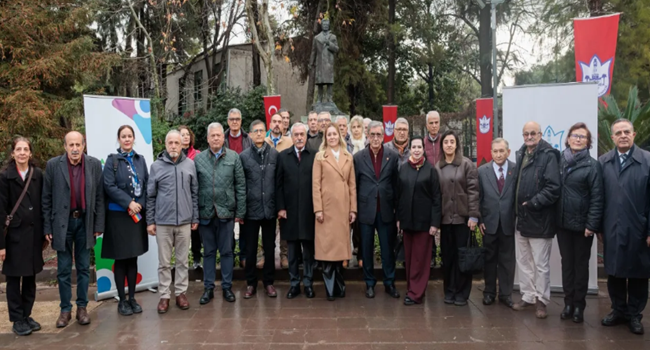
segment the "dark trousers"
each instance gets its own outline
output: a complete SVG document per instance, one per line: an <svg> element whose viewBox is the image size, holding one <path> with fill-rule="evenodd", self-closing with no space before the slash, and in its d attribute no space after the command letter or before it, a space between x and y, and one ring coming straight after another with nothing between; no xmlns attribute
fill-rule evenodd
<svg viewBox="0 0 650 350"><path fill-rule="evenodd" d="M314 241L310 240L287 240L289 267L290 282L292 287L298 287L300 283L299 261L301 254L303 259L303 283L304 287L312 287L313 277L313 272L315 263L314 256ZM301 246L302 247L302 254L301 252Z"/></svg>
<svg viewBox="0 0 650 350"><path fill-rule="evenodd" d="M6 276L6 295L8 306L9 316L10 322L16 322L24 319L30 317L34 303L36 294L36 281L35 276ZM21 286L21 278L22 280L22 289Z"/></svg>
<svg viewBox="0 0 650 350"><path fill-rule="evenodd" d="M57 251L57 278L59 286L59 292L61 301L60 306L62 312L71 312L72 308L71 300L72 296L71 277L72 273L73 253L76 272L77 282L77 296L76 303L77 307L86 307L88 303L88 293L90 262L90 249L86 249L86 230L83 218L69 217L65 243L65 251Z"/></svg>
<svg viewBox="0 0 650 350"><path fill-rule="evenodd" d="M345 296L345 283L342 274L342 262L322 261L322 273L327 295L337 297L341 297Z"/></svg>
<svg viewBox="0 0 650 350"><path fill-rule="evenodd" d="M430 273L431 249L434 239L434 237L430 235L428 231L404 231L403 237L407 288L407 295L417 303L421 303L424 296L429 279Z"/></svg>
<svg viewBox="0 0 650 350"><path fill-rule="evenodd" d="M459 266L459 259L458 248L466 247L468 242L470 232L467 224L457 224L453 225L442 225L441 230L441 246L442 264L444 280L443 282L445 297L447 299L458 301L468 301L471 292L472 280L472 274L461 273Z"/></svg>
<svg viewBox="0 0 650 350"><path fill-rule="evenodd" d="M222 289L232 289L232 282L234 262L232 246L232 242L234 223L234 219L220 219L216 217L211 219L207 225L199 225L199 230L204 247L204 265L203 269L204 275L204 287L208 289L215 289L216 267L216 254L218 249L220 256L220 260L222 279Z"/></svg>
<svg viewBox="0 0 650 350"><path fill-rule="evenodd" d="M358 220L354 220L356 221L351 225L352 229L352 242L354 249L356 249L357 260L363 260L361 246L361 232L360 225Z"/></svg>
<svg viewBox="0 0 650 350"><path fill-rule="evenodd" d="M114 265L114 276L116 287L120 300L126 300L125 295L125 280L129 289L128 293L129 295L129 299L134 299L135 290L136 288L138 268L137 267L137 256L132 258L115 260Z"/></svg>
<svg viewBox="0 0 650 350"><path fill-rule="evenodd" d="M612 304L612 310L620 316L624 316L627 320L634 319L642 320L642 315L648 300L648 278L620 278L609 275L607 283L608 290Z"/></svg>
<svg viewBox="0 0 650 350"><path fill-rule="evenodd" d="M432 244L431 260L435 265L435 260L437 256L437 246L435 240L436 239L433 239Z"/></svg>
<svg viewBox="0 0 650 350"><path fill-rule="evenodd" d="M502 229L501 225L499 225L495 234L485 234L483 237L483 245L485 249L485 259L484 272L485 288L483 294L486 296L491 296L496 297L497 287L497 278L498 280L499 291L498 295L500 299L511 296L513 287L516 264L515 247L515 240L514 235L505 235Z"/></svg>
<svg viewBox="0 0 650 350"><path fill-rule="evenodd" d="M238 255L240 259L240 261L245 261L247 257L246 251L247 249L247 241L245 236L243 233L243 229L240 223L239 232L239 251ZM233 252L235 251L236 243L234 232L234 227L233 229L232 248ZM256 255L253 260L250 260L256 262ZM257 252L257 247L256 245L255 252Z"/></svg>
<svg viewBox="0 0 650 350"><path fill-rule="evenodd" d="M201 262L202 255L201 250L202 246L201 237L198 229L196 230L192 230L191 233L191 250L193 258L193 260L196 264Z"/></svg>
<svg viewBox="0 0 650 350"><path fill-rule="evenodd" d="M565 295L564 301L566 305L580 308L584 310L586 306L586 297L588 288L589 276L589 263L593 241L593 236L585 237L584 232L579 232L564 230L559 230L557 237L558 244L561 257L563 290Z"/></svg>
<svg viewBox="0 0 650 350"><path fill-rule="evenodd" d="M263 282L265 287L274 283L275 263L274 253L275 251L275 233L276 219L268 220L245 220L245 224L240 226L240 237L243 236L248 247L245 247L246 255L246 259L249 263L245 265L245 270L247 285L256 287L258 282L255 262L257 253L259 232L261 227L262 233L262 245L264 253ZM243 240L240 238L240 245Z"/></svg>
<svg viewBox="0 0 650 350"><path fill-rule="evenodd" d="M362 258L364 262L363 269L366 285L374 287L377 281L374 275L374 243L375 229L377 232L380 244L382 267L384 274L383 284L386 286L394 284L395 274L395 256L394 251L396 238L395 229L395 222L384 223L378 211L375 220L374 225L360 224L362 249Z"/></svg>

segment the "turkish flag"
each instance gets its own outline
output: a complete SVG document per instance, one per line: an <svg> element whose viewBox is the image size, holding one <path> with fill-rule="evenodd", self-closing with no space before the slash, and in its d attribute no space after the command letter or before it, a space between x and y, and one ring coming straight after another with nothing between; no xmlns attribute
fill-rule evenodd
<svg viewBox="0 0 650 350"><path fill-rule="evenodd" d="M599 86L598 93L600 98L610 93L612 83L620 13L606 16L574 19L575 52L576 68L576 82L597 82Z"/></svg>
<svg viewBox="0 0 650 350"><path fill-rule="evenodd" d="M477 155L477 167L492 160L491 155L491 145L493 138L493 99L491 98L476 99L476 119L477 131L476 135Z"/></svg>
<svg viewBox="0 0 650 350"><path fill-rule="evenodd" d="M385 129L384 136L384 143L392 141L394 133L395 122L397 118L397 105L384 105L383 108L383 113L384 131Z"/></svg>
<svg viewBox="0 0 650 350"><path fill-rule="evenodd" d="M275 113L276 114L281 107L281 95L275 95L273 96L264 96L264 105L266 118L267 128L271 127L270 126L271 118Z"/></svg>

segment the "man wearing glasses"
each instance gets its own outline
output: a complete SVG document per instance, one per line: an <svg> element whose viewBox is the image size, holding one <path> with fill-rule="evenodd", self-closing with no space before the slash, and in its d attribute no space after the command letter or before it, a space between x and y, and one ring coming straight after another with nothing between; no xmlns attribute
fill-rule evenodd
<svg viewBox="0 0 650 350"><path fill-rule="evenodd" d="M531 306L536 305L536 317L542 319L547 317L546 305L550 303L550 267L549 263L553 238L556 230L555 223L555 203L558 199L560 194L559 151L543 140L540 125L535 122L527 122L523 128L524 145L516 152L516 165L518 169L518 175L515 195L516 200L515 209L517 219L515 236L516 258L520 273L519 278L522 300L514 304L513 309L519 311Z"/></svg>
<svg viewBox="0 0 650 350"><path fill-rule="evenodd" d="M393 140L388 142L384 144L384 146L398 153L399 157L399 168L408 161L410 155L409 144L409 126L408 121L404 118L398 118L395 123L394 132L394 136Z"/></svg>

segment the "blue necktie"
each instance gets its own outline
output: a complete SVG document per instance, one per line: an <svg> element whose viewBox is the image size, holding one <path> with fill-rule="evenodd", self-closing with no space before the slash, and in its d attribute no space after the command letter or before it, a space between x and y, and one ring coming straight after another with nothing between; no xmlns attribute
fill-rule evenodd
<svg viewBox="0 0 650 350"><path fill-rule="evenodd" d="M621 160L620 163L620 170L621 172L624 168L626 164L626 162L628 158L628 154L622 154L619 156Z"/></svg>

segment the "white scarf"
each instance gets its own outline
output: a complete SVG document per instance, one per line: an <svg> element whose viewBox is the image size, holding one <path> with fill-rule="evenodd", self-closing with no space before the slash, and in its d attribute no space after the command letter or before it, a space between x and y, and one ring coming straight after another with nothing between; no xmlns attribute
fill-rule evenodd
<svg viewBox="0 0 650 350"><path fill-rule="evenodd" d="M353 150L352 153L355 154L359 151L365 148L366 142L366 137L363 133L362 136L362 138L358 140L355 139L351 134L350 139L353 146Z"/></svg>

